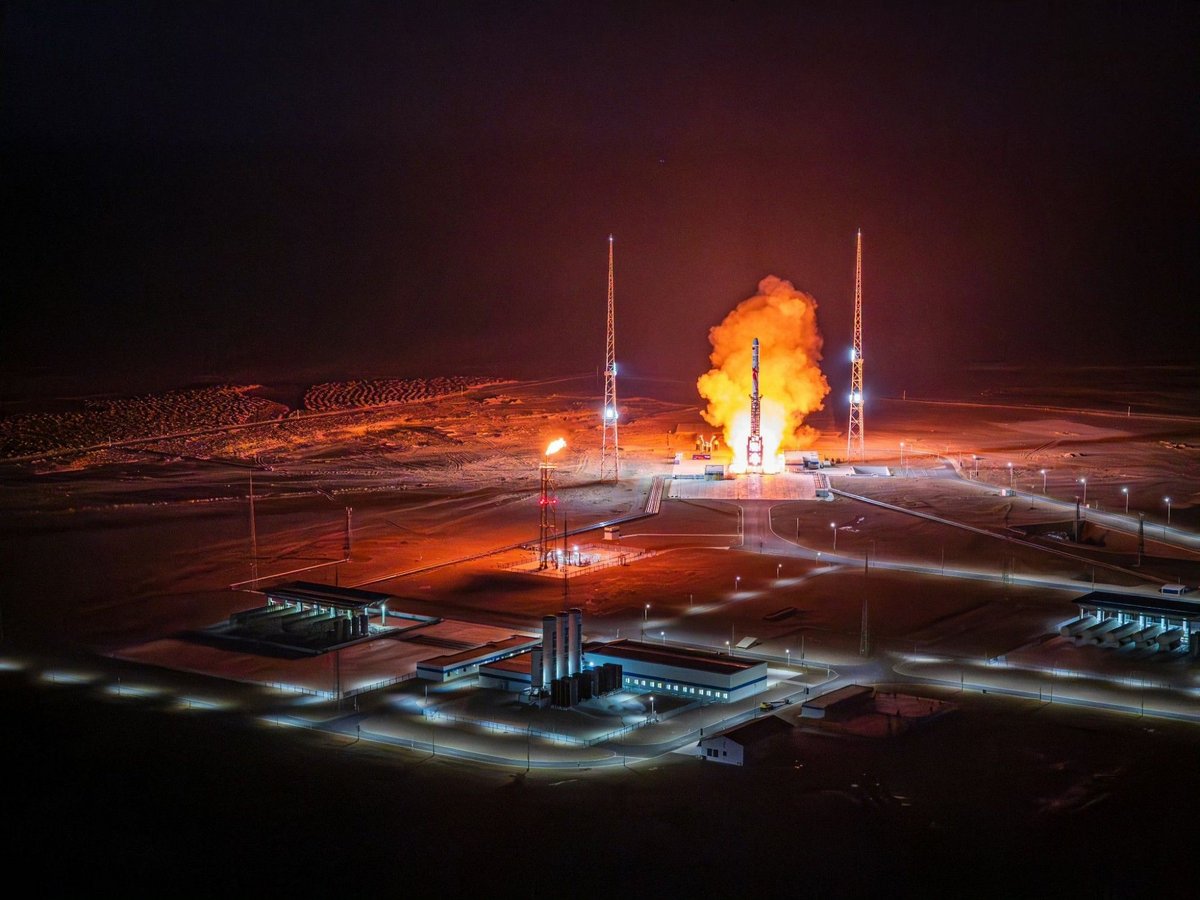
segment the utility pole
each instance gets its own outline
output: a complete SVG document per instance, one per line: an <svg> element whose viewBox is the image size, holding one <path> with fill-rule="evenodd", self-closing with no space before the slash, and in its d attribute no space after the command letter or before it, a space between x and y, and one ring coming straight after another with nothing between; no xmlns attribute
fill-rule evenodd
<svg viewBox="0 0 1200 900"><path fill-rule="evenodd" d="M600 469L600 481L619 482L619 460L617 390L616 384L617 372L615 357L614 276L614 261L613 234L608 237L608 260L606 350L604 381L604 403L602 411L603 430Z"/></svg>
<svg viewBox="0 0 1200 900"><path fill-rule="evenodd" d="M256 588L258 578L256 525L254 499L253 469L251 467L249 477L249 504L251 551L251 564L252 572L251 585L252 589Z"/></svg>
<svg viewBox="0 0 1200 900"><path fill-rule="evenodd" d="M859 654L864 657L868 656L870 651L869 622L868 595L864 590L861 618L860 643Z"/></svg>
<svg viewBox="0 0 1200 900"><path fill-rule="evenodd" d="M863 398L862 303L861 267L862 250L861 228L857 233L856 251L853 344L851 352L852 372L851 390L849 395L850 411L847 439L847 461L852 461L856 443L859 456L865 462L865 442Z"/></svg>

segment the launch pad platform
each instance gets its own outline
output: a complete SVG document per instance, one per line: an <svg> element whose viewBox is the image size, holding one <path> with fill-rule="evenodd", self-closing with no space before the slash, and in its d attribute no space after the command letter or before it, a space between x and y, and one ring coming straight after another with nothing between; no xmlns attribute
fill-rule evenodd
<svg viewBox="0 0 1200 900"><path fill-rule="evenodd" d="M800 473L781 473L779 474L745 475L719 480L677 479L670 481L669 499L763 500L793 501L818 499L819 475Z"/></svg>

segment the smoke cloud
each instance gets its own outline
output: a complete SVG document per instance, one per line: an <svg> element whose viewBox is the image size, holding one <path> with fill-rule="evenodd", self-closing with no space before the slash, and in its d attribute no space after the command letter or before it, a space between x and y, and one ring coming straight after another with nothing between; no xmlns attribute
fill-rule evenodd
<svg viewBox="0 0 1200 900"><path fill-rule="evenodd" d="M770 275L759 282L757 294L739 303L720 324L710 329L709 338L713 348L709 358L713 367L698 379L697 388L708 404L703 417L711 424L722 429L726 443L734 453L733 471L745 471L746 442L750 431L751 359L753 338L760 339L760 391L762 398L761 428L764 441L764 467L768 472L782 469L778 456L783 449L798 449L812 445L817 433L803 422L806 415L821 409L830 388L819 367L823 342L816 323L817 301L785 280Z"/></svg>

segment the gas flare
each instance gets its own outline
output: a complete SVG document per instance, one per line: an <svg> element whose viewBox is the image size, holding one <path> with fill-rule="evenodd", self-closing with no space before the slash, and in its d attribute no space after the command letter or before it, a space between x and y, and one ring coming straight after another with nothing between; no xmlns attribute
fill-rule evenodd
<svg viewBox="0 0 1200 900"><path fill-rule="evenodd" d="M552 456L566 447L566 441L562 438L557 438L548 445L545 452L545 456L548 457Z"/></svg>
<svg viewBox="0 0 1200 900"><path fill-rule="evenodd" d="M817 433L803 422L805 416L823 408L823 399L831 390L819 366L823 341L816 323L817 301L785 280L770 275L759 282L757 294L739 303L718 326L711 328L708 336L713 348L710 358L713 368L699 378L696 387L709 404L703 415L710 424L723 429L725 443L734 453L732 472L746 471L746 446L750 430L751 360L753 339L761 339L761 430L764 448L764 472L782 471L781 450L810 447Z"/></svg>

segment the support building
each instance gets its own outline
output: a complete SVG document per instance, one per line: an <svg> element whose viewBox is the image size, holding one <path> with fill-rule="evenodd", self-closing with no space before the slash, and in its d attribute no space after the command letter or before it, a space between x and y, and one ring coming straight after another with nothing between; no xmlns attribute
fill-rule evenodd
<svg viewBox="0 0 1200 900"><path fill-rule="evenodd" d="M662 646L629 640L619 640L588 648L585 657L588 666L619 664L623 670L623 688L640 693L654 691L701 701L725 703L733 702L763 691L767 685L767 662L687 649Z"/></svg>

